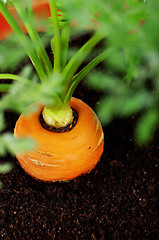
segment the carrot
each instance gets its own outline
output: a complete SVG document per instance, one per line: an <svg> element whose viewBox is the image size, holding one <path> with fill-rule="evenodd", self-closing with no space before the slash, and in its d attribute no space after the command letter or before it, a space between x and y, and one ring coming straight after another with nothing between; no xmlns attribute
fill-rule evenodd
<svg viewBox="0 0 159 240"><path fill-rule="evenodd" d="M103 152L104 142L104 134L100 123L97 117L91 108L81 101L75 98L71 98L75 89L79 83L85 76L89 72L98 64L105 59L105 54L100 55L95 58L80 71L77 71L85 59L93 49L101 40L105 38L105 33L101 34L100 31L95 32L91 38L82 46L72 58L68 62L68 50L71 25L71 18L66 20L61 30L59 15L57 9L56 0L49 1L49 6L51 17L51 23L54 38L51 44L54 50L54 65L53 67L48 56L43 46L33 49L33 51L28 50L28 44L19 39L29 56L35 67L38 76L41 81L34 91L41 91L40 84L46 83L48 86L53 87L53 103L46 106L39 104L37 105L38 111L34 112L30 111L27 115L23 113L19 118L15 127L14 134L16 138L23 138L31 136L38 145L34 151L25 151L21 153L16 153L17 158L25 171L33 177L40 180L49 181L66 181L75 178L80 175L89 172L95 167ZM41 124L40 117L42 115L45 124L49 125L49 128L64 128L68 125L73 124L73 112L71 106L78 114L78 120L75 126L68 132L62 132L58 133L52 132L47 129ZM9 13L4 3L0 2L0 8L3 15L15 31L20 38L22 33L14 27L15 21ZM40 4L46 4L47 2L39 1L41 2L34 1L33 8L33 13L39 17L39 13L43 11ZM24 24L26 24L21 7L15 4L15 7ZM39 37L35 29L35 35L32 39L32 34L29 33L31 42L35 47L35 40L39 41ZM54 86L52 83L56 77L58 72L59 84L56 90L56 80ZM19 24L17 14L13 12L14 17ZM26 31L23 24L21 26L23 31ZM13 79L18 79L14 75ZM11 76L7 74L8 78ZM15 11L13 8L11 11Z"/></svg>
<svg viewBox="0 0 159 240"><path fill-rule="evenodd" d="M42 0L34 0L33 3L33 9L34 17L37 19L48 19L51 15L48 1ZM9 35L13 33L13 31L12 29L1 13L0 14L0 40L6 39ZM8 7L9 10L14 17L15 17L21 28L24 33L28 33L27 32L23 24L22 24L18 18L18 16L16 10L12 7ZM44 27L40 27L40 26L36 28L38 29L36 30L41 31L45 31Z"/></svg>
<svg viewBox="0 0 159 240"><path fill-rule="evenodd" d="M72 97L70 103L71 107L77 111L78 115L78 120L76 124L73 129L68 132L58 133L51 132L42 127L39 119L41 111L45 107L42 105L38 105L38 110L35 112L31 112L28 114L22 114L19 118L16 124L14 132L15 137L19 138L28 137L28 133L37 143L37 147L34 151L22 153L17 154L17 158L20 164L25 171L34 178L46 181L66 181L75 178L80 175L91 171L95 167L101 156L103 151L104 141L104 136L102 128L100 123L96 115L90 107L86 104L80 100Z"/></svg>

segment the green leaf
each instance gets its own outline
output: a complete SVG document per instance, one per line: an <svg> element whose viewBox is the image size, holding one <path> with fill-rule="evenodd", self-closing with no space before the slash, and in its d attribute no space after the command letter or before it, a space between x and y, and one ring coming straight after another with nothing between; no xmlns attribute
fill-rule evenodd
<svg viewBox="0 0 159 240"><path fill-rule="evenodd" d="M33 13L32 3L31 0L26 1L22 1L12 0L14 6L19 16L27 30L28 35L30 36L31 42L34 47L34 51L35 50L40 61L39 62L39 68L42 67L45 74L45 71L49 74L52 69L52 66L45 49L41 39L39 33L37 32L36 25ZM27 5L26 6L26 7L23 6Z"/></svg>
<svg viewBox="0 0 159 240"><path fill-rule="evenodd" d="M53 54L54 54L55 42L54 36L51 40L51 49Z"/></svg>
<svg viewBox="0 0 159 240"><path fill-rule="evenodd" d="M21 71L19 75L22 77L24 82L28 82L29 85L29 82L31 86L31 82L38 82L38 80L39 80L37 75L33 68L34 67L30 64L28 64L24 66ZM31 80L30 82L26 79L31 79Z"/></svg>
<svg viewBox="0 0 159 240"><path fill-rule="evenodd" d="M88 85L96 89L98 89L104 91L108 91L112 93L115 92L115 93L119 93L124 92L126 88L124 83L116 76L112 76L101 72L94 72L90 74L89 73L87 80Z"/></svg>
<svg viewBox="0 0 159 240"><path fill-rule="evenodd" d="M13 155L17 154L18 153L23 153L21 152L28 150L26 151L33 150L36 146L36 144L34 140L28 137L29 138L19 138L21 139L15 138L12 134L8 133L6 133L2 135L2 140L4 144L6 149Z"/></svg>
<svg viewBox="0 0 159 240"><path fill-rule="evenodd" d="M20 74L22 77L26 78L30 79L28 78L32 78L33 69L32 65L28 64L24 66L21 71Z"/></svg>
<svg viewBox="0 0 159 240"><path fill-rule="evenodd" d="M1 181L0 182L0 189L2 189L3 185Z"/></svg>
<svg viewBox="0 0 159 240"><path fill-rule="evenodd" d="M12 6L12 0L1 0L1 1L10 6Z"/></svg>
<svg viewBox="0 0 159 240"><path fill-rule="evenodd" d="M0 133L5 127L4 115L3 112L0 111Z"/></svg>
<svg viewBox="0 0 159 240"><path fill-rule="evenodd" d="M130 90L124 95L126 96L121 96L121 98L119 100L120 111L119 114L123 116L130 116L133 114L137 113L139 110L148 108L154 105L155 101L155 100L154 96L147 91L146 90L134 91Z"/></svg>
<svg viewBox="0 0 159 240"><path fill-rule="evenodd" d="M159 112L157 108L154 108L149 110L139 119L137 124L135 133L137 142L144 145L149 143L152 137L153 137L154 131L159 122Z"/></svg>
<svg viewBox="0 0 159 240"><path fill-rule="evenodd" d="M104 125L108 124L112 120L114 116L116 111L116 107L117 103L116 102L116 98L114 97L105 97L105 98L101 100L102 101L98 103L97 107L97 111L99 118Z"/></svg>
<svg viewBox="0 0 159 240"><path fill-rule="evenodd" d="M0 150L0 156L5 156L6 152L6 150L5 145L3 141L2 136L0 136L0 147L1 145Z"/></svg>
<svg viewBox="0 0 159 240"><path fill-rule="evenodd" d="M11 171L12 167L12 164L8 162L9 163L0 164L0 174L5 174Z"/></svg>
<svg viewBox="0 0 159 240"><path fill-rule="evenodd" d="M0 92L8 92L10 89L11 85L9 84L4 84L0 83Z"/></svg>
<svg viewBox="0 0 159 240"><path fill-rule="evenodd" d="M14 34L7 39L8 40L2 41L0 43L0 71L8 71L12 72L15 71L19 64L21 64L27 57L27 55L25 51L21 45L20 46L19 41ZM12 52L11 50L12 48Z"/></svg>

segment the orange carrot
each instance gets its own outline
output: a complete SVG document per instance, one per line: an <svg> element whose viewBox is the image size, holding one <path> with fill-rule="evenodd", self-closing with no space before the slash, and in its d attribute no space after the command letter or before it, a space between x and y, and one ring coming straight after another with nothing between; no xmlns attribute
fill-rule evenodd
<svg viewBox="0 0 159 240"><path fill-rule="evenodd" d="M33 3L33 10L34 16L36 19L40 19L40 18L45 20L46 19L51 16L51 14L48 1L42 0L34 0ZM9 35L13 33L13 31L12 29L1 13L0 14L0 40L6 39ZM11 14L15 17L21 28L24 33L26 33L27 32L24 26L20 22L20 20L18 20L18 16L16 10L12 7L8 7L9 10ZM37 30L40 31L45 31L44 27L37 27Z"/></svg>
<svg viewBox="0 0 159 240"><path fill-rule="evenodd" d="M78 120L76 124L73 129L68 132L58 133L51 132L42 127L39 118L42 110L44 106L38 105L38 112L31 112L28 114L22 114L17 121L14 133L16 138L21 138L30 136L35 140L37 144L37 148L33 151L22 153L17 154L17 158L25 171L34 178L46 181L66 181L74 178L80 175L91 171L95 167L101 156L103 151L104 141L104 136L102 128L100 123L96 115L90 107L80 100L72 97L70 104L72 108L76 110L78 114Z"/></svg>

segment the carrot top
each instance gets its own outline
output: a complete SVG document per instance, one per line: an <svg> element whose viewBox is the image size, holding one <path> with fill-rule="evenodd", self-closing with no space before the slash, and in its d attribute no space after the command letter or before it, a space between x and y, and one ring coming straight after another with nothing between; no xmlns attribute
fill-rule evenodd
<svg viewBox="0 0 159 240"><path fill-rule="evenodd" d="M67 61L70 30L71 26L71 21L64 11L62 11L60 17L58 14L56 1L53 0L49 1L49 5L51 16L49 21L54 36L51 41L51 45L54 57L54 61L53 66L48 56L37 31L34 15L35 4L33 8L32 6L31 0L27 1L13 0L12 4L18 15L18 20L16 19L16 15L12 16L12 14L4 3L0 2L0 8L1 12L25 49L34 66L42 86L56 80L55 79L57 76L59 85L60 82L61 89L59 93L54 92L52 98L52 103L47 105L43 112L43 117L47 123L56 127L64 126L72 121L72 111L70 105L70 100L77 85L90 70L109 55L107 50L103 53L98 58L93 60L92 65L87 65L84 69L77 73L79 67L98 42L99 42L108 34L100 32L100 29L96 30L88 42L84 44L78 52L73 56L69 62ZM16 75L1 74L0 78L7 78L19 80L19 79ZM19 23L20 19L29 35L27 36L23 33ZM2 86L4 91L9 89L10 85L4 85ZM28 80L21 78L21 81L26 82L31 85ZM35 85L35 90L38 91L39 83ZM63 23L61 29L61 22Z"/></svg>
<svg viewBox="0 0 159 240"><path fill-rule="evenodd" d="M31 102L39 102L46 105L43 111L43 117L47 123L56 127L64 126L72 121L72 110L70 106L70 100L77 86L86 75L100 63L107 59L108 70L104 74L96 73L89 82L96 88L98 88L106 93L99 110L100 117L104 123L108 123L115 115L127 116L141 109L146 110L150 120L147 125L150 133L157 121L156 114L157 110L156 95L152 95L152 92L148 92L146 88L146 75L154 78L156 89L158 88L157 81L159 75L156 66L152 60L158 59L156 55L158 48L158 24L157 26L159 4L154 1L128 1L94 0L91 1L75 0L60 1L56 0L45 1L17 0L7 1L9 8L5 1L0 0L0 13L13 31L21 46L23 46L35 69L36 73L31 76L0 73L0 79L9 79L14 81L14 84L2 83L0 86L0 92L9 92L0 101L0 121L1 129L4 129L4 110L11 108L21 113ZM91 33L90 39L86 42L76 51L70 57L69 38L85 32ZM40 33L41 29L46 32L46 36L50 31L52 35L50 43L53 55L49 57L45 48ZM99 46L102 42L102 47L99 51L94 47ZM0 29L4 30L5 26L2 24ZM138 129L143 130L140 123ZM85 64L87 58L90 62ZM146 63L149 68L144 68Z"/></svg>

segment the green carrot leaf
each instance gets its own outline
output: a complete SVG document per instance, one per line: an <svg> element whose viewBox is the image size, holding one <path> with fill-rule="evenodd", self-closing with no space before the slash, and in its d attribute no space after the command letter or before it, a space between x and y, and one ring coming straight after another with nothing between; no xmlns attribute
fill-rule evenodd
<svg viewBox="0 0 159 240"><path fill-rule="evenodd" d="M4 146L4 150L5 149L10 152L10 154L14 155L18 153L22 153L24 151L29 150L33 150L36 146L35 140L34 142L31 138L25 138L17 139L10 133L6 133L1 135L0 142L1 140Z"/></svg>
<svg viewBox="0 0 159 240"><path fill-rule="evenodd" d="M8 92L10 88L10 84L4 84L0 83L0 92Z"/></svg>
<svg viewBox="0 0 159 240"><path fill-rule="evenodd" d="M159 122L159 112L157 108L152 108L142 115L138 121L136 128L135 134L137 142L143 145L148 144L152 138L154 133L154 131Z"/></svg>
<svg viewBox="0 0 159 240"><path fill-rule="evenodd" d="M12 164L8 162L7 163L1 164L0 165L0 174L5 174L11 171L12 167Z"/></svg>
<svg viewBox="0 0 159 240"><path fill-rule="evenodd" d="M0 133L5 127L5 122L4 115L2 111L0 111Z"/></svg>

